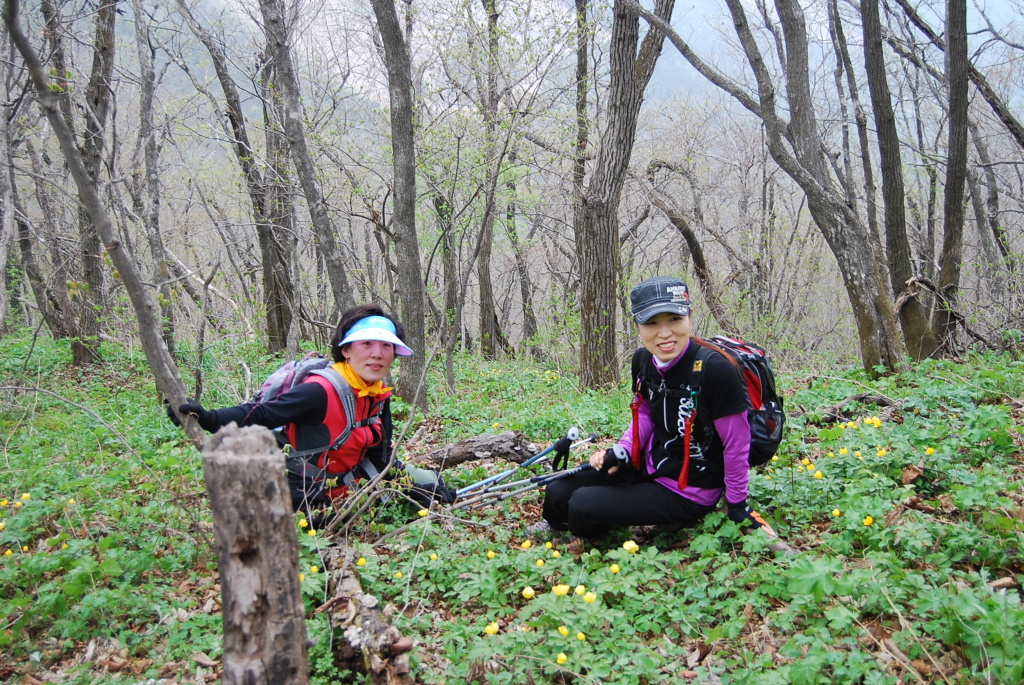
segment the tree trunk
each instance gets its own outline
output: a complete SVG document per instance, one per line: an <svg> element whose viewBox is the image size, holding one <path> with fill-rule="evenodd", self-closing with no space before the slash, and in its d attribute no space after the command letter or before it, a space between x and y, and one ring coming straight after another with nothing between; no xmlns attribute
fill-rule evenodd
<svg viewBox="0 0 1024 685"><path fill-rule="evenodd" d="M517 192L517 186L515 180L510 180L507 185L511 198L507 207L505 226L505 230L511 244L516 266L516 273L519 284L521 304L523 317L523 345L530 356L536 360L542 360L544 356L542 348L537 344L538 325L534 310L532 295L533 289L529 266L527 262L525 251L519 240L517 228L517 208L516 204ZM510 161L514 163L515 156L514 152L510 157Z"/></svg>
<svg viewBox="0 0 1024 685"><path fill-rule="evenodd" d="M144 158L142 168L145 178L144 184L138 181L136 171L135 194L143 220L146 235L154 265L153 281L157 284L164 342L171 355L175 356L175 339L171 285L171 275L160 227L160 202L161 196L158 163L159 149L153 123L153 105L156 86L156 78L153 63L153 55L148 28L148 19L144 13L141 0L132 0L135 23L136 46L140 65L140 120L139 135Z"/></svg>
<svg viewBox="0 0 1024 685"><path fill-rule="evenodd" d="M230 685L299 685L309 682L305 613L299 578L297 540L283 457L271 432L263 427L239 428L233 424L216 433L203 451L203 469L211 508L222 591L223 641L223 682Z"/></svg>
<svg viewBox="0 0 1024 685"><path fill-rule="evenodd" d="M416 170L411 60L393 0L371 0L383 44L388 75L395 188L393 218L393 232L398 269L398 286L401 317L409 341L416 354L403 360L396 391L403 399L425 411L427 407L426 362L428 354L424 323L425 290L421 272L415 213L416 197Z"/></svg>
<svg viewBox="0 0 1024 685"><path fill-rule="evenodd" d="M618 275L620 270L618 216L620 198L635 139L637 121L644 93L663 43L664 33L651 26L641 45L638 16L616 1L611 37L610 78L606 127L602 133L596 163L587 189L575 211L574 228L580 275L580 308L582 331L580 382L583 387L593 388L615 384L619 378L616 337ZM654 13L665 21L671 16L674 0L657 0Z"/></svg>
<svg viewBox="0 0 1024 685"><path fill-rule="evenodd" d="M93 62L85 99L86 109L82 153L85 169L94 182L98 183L102 159L107 116L110 106L115 43L114 34L117 0L106 0L98 5L93 43ZM98 341L104 298L104 284L102 247L97 230L85 209L81 208L79 213L80 245L83 285L80 311L80 337L72 343L73 363L80 364L99 361Z"/></svg>
<svg viewBox="0 0 1024 685"><path fill-rule="evenodd" d="M262 185L265 221L257 225L257 234L261 250L263 285L268 337L268 351L274 353L286 351L294 315L298 289L291 268L297 240L290 168L291 161L290 146L283 130L285 114L273 89L266 84L276 82L276 69L272 60L264 66L265 79L262 93L268 166L268 176Z"/></svg>
<svg viewBox="0 0 1024 685"><path fill-rule="evenodd" d="M288 41L288 28L285 22L283 0L260 0L260 8L263 19L268 48L274 63L277 76L275 87L282 96L283 120L284 129L288 139L297 175L307 203L314 234L326 265L328 277L336 305L341 311L353 306L352 294L339 247L335 238L335 229L329 215L317 178L317 172L307 146L303 122L304 117L298 80L292 63Z"/></svg>
<svg viewBox="0 0 1024 685"><path fill-rule="evenodd" d="M866 68L880 150L886 245L893 298L900 296L915 273L912 266L912 256L906 228L905 191L899 140L887 77L884 56L884 48L877 0L863 0L861 4ZM908 352L914 359L921 360L934 354L938 346L925 305L916 293L905 300L898 314Z"/></svg>
<svg viewBox="0 0 1024 685"><path fill-rule="evenodd" d="M966 18L966 0L947 0L946 27L947 42L946 51L946 77L949 90L949 131L947 171L944 193L944 228L937 287L943 296L933 314L933 325L947 350L953 349L956 320L954 315L961 268L964 213L964 192L967 158L968 116L968 52Z"/></svg>

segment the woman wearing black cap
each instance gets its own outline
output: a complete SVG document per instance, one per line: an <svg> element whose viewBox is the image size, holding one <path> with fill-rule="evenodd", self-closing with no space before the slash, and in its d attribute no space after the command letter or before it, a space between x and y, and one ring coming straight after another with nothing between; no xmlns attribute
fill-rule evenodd
<svg viewBox="0 0 1024 685"><path fill-rule="evenodd" d="M590 458L592 469L547 485L543 515L550 527L585 537L598 537L614 526L677 524L698 520L715 509L724 491L730 519L738 523L748 521L755 527L768 526L747 504L749 469L750 429L747 418L747 394L736 360L691 334L691 304L686 283L677 278L660 276L643 281L631 292L631 308L643 346L633 354L632 377L635 394L632 421L615 447L595 452Z"/></svg>

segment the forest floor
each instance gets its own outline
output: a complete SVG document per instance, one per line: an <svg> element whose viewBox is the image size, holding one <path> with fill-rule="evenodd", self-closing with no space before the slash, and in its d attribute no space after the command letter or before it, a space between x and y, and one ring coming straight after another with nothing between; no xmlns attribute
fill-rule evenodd
<svg viewBox="0 0 1024 685"><path fill-rule="evenodd" d="M355 549L364 590L380 599L395 627L414 640L412 675L421 683L1024 683L1024 610L1020 605L1024 565L1024 364L1012 357L988 354L915 365L911 371L874 380L857 371L780 375L790 421L778 459L751 474L751 500L799 555L777 553L763 533L744 533L718 510L695 527L674 531L623 529L594 544L526 531L541 518L539 490L470 512L440 506L424 516L401 498L372 508L335 541ZM220 679L221 640L220 588L199 454L165 418L138 350L109 347L103 365L72 368L65 347L24 333L0 338L0 429L4 475L0 484L0 681L24 683L204 683ZM626 391L578 392L570 373L521 361L484 362L464 357L458 364L459 393L447 393L439 376L432 380L431 411L405 425L410 407L395 403L400 425L416 442L403 441L401 457L414 462L420 453L475 435L514 430L543 448L575 425L609 446L628 419ZM313 683L363 682L333 660L331 628L318 608L328 599L322 555L331 541L296 515ZM210 357L207 405L230 404L243 397L239 371ZM467 462L443 475L456 488L511 466L501 460ZM583 462L593 448L574 450L571 463Z"/></svg>

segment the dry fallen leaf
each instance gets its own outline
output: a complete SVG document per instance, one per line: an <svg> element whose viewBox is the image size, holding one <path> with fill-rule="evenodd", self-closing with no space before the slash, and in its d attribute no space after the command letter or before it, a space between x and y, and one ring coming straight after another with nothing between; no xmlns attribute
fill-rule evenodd
<svg viewBox="0 0 1024 685"><path fill-rule="evenodd" d="M202 666L209 668L214 668L217 666L217 662L212 659L204 653L200 652L193 652L191 657L194 662Z"/></svg>

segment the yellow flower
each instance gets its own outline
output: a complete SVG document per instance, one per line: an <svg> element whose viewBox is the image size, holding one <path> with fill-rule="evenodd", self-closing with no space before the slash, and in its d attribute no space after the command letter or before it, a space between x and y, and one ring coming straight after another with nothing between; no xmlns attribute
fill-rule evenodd
<svg viewBox="0 0 1024 685"><path fill-rule="evenodd" d="M536 566L541 567L543 567L545 565L545 561L542 559L537 559L536 564Z"/></svg>
<svg viewBox="0 0 1024 685"><path fill-rule="evenodd" d="M10 556L13 554L12 550L8 549L4 551L4 556Z"/></svg>
<svg viewBox="0 0 1024 685"><path fill-rule="evenodd" d="M870 526L874 523L875 519L872 516L868 515L863 520L863 525L866 526Z"/></svg>
<svg viewBox="0 0 1024 685"><path fill-rule="evenodd" d="M556 662L560 665L565 664L567 660L567 657L565 653L560 652L557 656L556 658Z"/></svg>
<svg viewBox="0 0 1024 685"><path fill-rule="evenodd" d="M610 567L610 571L614 574L618 574L620 572L620 568L618 564L613 563Z"/></svg>
<svg viewBox="0 0 1024 685"><path fill-rule="evenodd" d="M2 531L6 526L6 524L4 522L0 521L0 531Z"/></svg>
<svg viewBox="0 0 1024 685"><path fill-rule="evenodd" d="M75 503L75 502L74 498L69 498L68 501L69 504L74 505Z"/></svg>
<svg viewBox="0 0 1024 685"><path fill-rule="evenodd" d="M623 548L630 553L635 553L639 551L640 547L634 540L628 540L623 543Z"/></svg>
<svg viewBox="0 0 1024 685"><path fill-rule="evenodd" d="M498 428L500 427L500 423L496 422L492 424L493 429L494 428Z"/></svg>
<svg viewBox="0 0 1024 685"><path fill-rule="evenodd" d="M568 594L570 590L570 586L566 584L559 584L552 587L552 592L557 596L564 596Z"/></svg>
<svg viewBox="0 0 1024 685"><path fill-rule="evenodd" d="M816 470L816 467L814 463L810 463L808 466L808 472Z"/></svg>
<svg viewBox="0 0 1024 685"><path fill-rule="evenodd" d="M831 511L833 517L840 517L841 515L841 511L837 508Z"/></svg>
<svg viewBox="0 0 1024 685"><path fill-rule="evenodd" d="M492 559L495 557L495 553L493 550L489 550L486 555L488 559Z"/></svg>
<svg viewBox="0 0 1024 685"><path fill-rule="evenodd" d="M553 543L549 541L545 543L545 548L550 550L553 546Z"/></svg>
<svg viewBox="0 0 1024 685"><path fill-rule="evenodd" d="M552 557L556 559L559 558L560 558L560 553L558 550L554 550L553 552L552 550Z"/></svg>
<svg viewBox="0 0 1024 685"><path fill-rule="evenodd" d="M569 632L568 628L563 625L558 627L558 631L561 636L567 636Z"/></svg>
<svg viewBox="0 0 1024 685"><path fill-rule="evenodd" d="M435 561L439 558L438 557L436 553L431 553L429 556L429 557L431 561Z"/></svg>
<svg viewBox="0 0 1024 685"><path fill-rule="evenodd" d="M935 453L935 449L932 447L928 447L925 451L926 455L932 455Z"/></svg>
<svg viewBox="0 0 1024 685"><path fill-rule="evenodd" d="M823 474L820 470L816 470L814 474L814 478L817 479L821 479L823 478Z"/></svg>
<svg viewBox="0 0 1024 685"><path fill-rule="evenodd" d="M356 563L358 564L356 565L361 567L366 565L367 561L364 557L360 557Z"/></svg>
<svg viewBox="0 0 1024 685"><path fill-rule="evenodd" d="M311 530L307 531L307 535L311 537L316 537L317 533L318 532L314 529L309 529Z"/></svg>
<svg viewBox="0 0 1024 685"><path fill-rule="evenodd" d="M301 528L305 528L309 526L308 520L304 519L299 520L298 524Z"/></svg>
<svg viewBox="0 0 1024 685"><path fill-rule="evenodd" d="M400 579L403 577L403 573L400 571L396 571L393 578Z"/></svg>
<svg viewBox="0 0 1024 685"><path fill-rule="evenodd" d="M299 577L300 582L303 582L305 578L305 574L300 572Z"/></svg>
<svg viewBox="0 0 1024 685"><path fill-rule="evenodd" d="M28 552L29 551L29 547L26 545L22 547L22 551L24 552Z"/></svg>
<svg viewBox="0 0 1024 685"><path fill-rule="evenodd" d="M583 585L581 584L576 586L574 591L576 595L581 595L585 594L587 588Z"/></svg>
<svg viewBox="0 0 1024 685"><path fill-rule="evenodd" d="M840 455L844 455L848 454L848 449L844 447L839 450Z"/></svg>
<svg viewBox="0 0 1024 685"><path fill-rule="evenodd" d="M23 505L21 501L17 501L14 503L14 507L17 508L21 508Z"/></svg>
<svg viewBox="0 0 1024 685"><path fill-rule="evenodd" d="M21 495L21 500L26 501L30 500L31 497L30 493L26 492Z"/></svg>
<svg viewBox="0 0 1024 685"><path fill-rule="evenodd" d="M855 428L857 427L857 423L854 421L850 421L845 425L850 428Z"/></svg>
<svg viewBox="0 0 1024 685"><path fill-rule="evenodd" d="M319 567L315 565L311 565L313 566L310 566L310 572L315 574L319 572Z"/></svg>
<svg viewBox="0 0 1024 685"><path fill-rule="evenodd" d="M70 546L66 543L63 543L61 547L62 549L66 549Z"/></svg>
<svg viewBox="0 0 1024 685"><path fill-rule="evenodd" d="M579 641L585 641L586 639L586 635L582 632L578 632L576 636Z"/></svg>
<svg viewBox="0 0 1024 685"><path fill-rule="evenodd" d="M805 470L804 466L802 465L797 465L797 470L802 472L803 471Z"/></svg>
<svg viewBox="0 0 1024 685"><path fill-rule="evenodd" d="M765 478L766 480L770 480L772 479L771 475L766 475Z"/></svg>
<svg viewBox="0 0 1024 685"><path fill-rule="evenodd" d="M771 461L778 461L779 459L780 458L776 455L774 455L771 457Z"/></svg>
<svg viewBox="0 0 1024 685"><path fill-rule="evenodd" d="M858 457L858 458L862 456L862 453L859 451L855 451L854 454L854 456Z"/></svg>
<svg viewBox="0 0 1024 685"><path fill-rule="evenodd" d="M0 499L0 507L4 507L8 506L9 502L6 498L4 499Z"/></svg>
<svg viewBox="0 0 1024 685"><path fill-rule="evenodd" d="M881 448L876 452L877 456L882 457L886 456L887 452L887 450L883 448Z"/></svg>
<svg viewBox="0 0 1024 685"><path fill-rule="evenodd" d="M597 600L597 595L593 592L587 592L583 598L586 603L592 603Z"/></svg>
<svg viewBox="0 0 1024 685"><path fill-rule="evenodd" d="M806 458L801 459L801 463L805 466L810 465L810 460Z"/></svg>
<svg viewBox="0 0 1024 685"><path fill-rule="evenodd" d="M827 457L832 458L835 456L835 453L831 451L827 453Z"/></svg>
<svg viewBox="0 0 1024 685"><path fill-rule="evenodd" d="M522 591L522 596L527 599L531 599L535 596L535 592L533 588L527 585Z"/></svg>
<svg viewBox="0 0 1024 685"><path fill-rule="evenodd" d="M521 543L521 548L524 549L528 549L532 546L532 542L529 539L525 540Z"/></svg>
<svg viewBox="0 0 1024 685"><path fill-rule="evenodd" d="M421 517L425 517L429 514L429 510L425 508L424 509L420 509L417 514Z"/></svg>
<svg viewBox="0 0 1024 685"><path fill-rule="evenodd" d="M484 632L489 635L497 634L499 630L499 626L496 621L490 623L485 627Z"/></svg>

